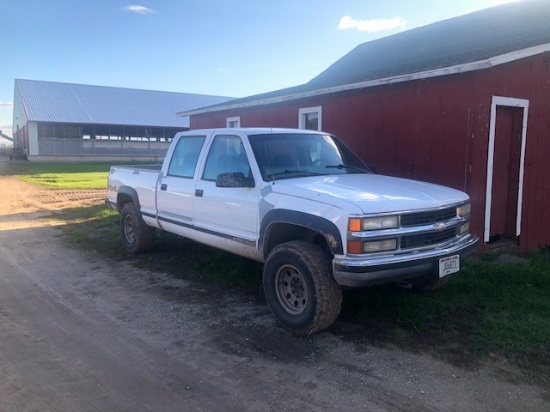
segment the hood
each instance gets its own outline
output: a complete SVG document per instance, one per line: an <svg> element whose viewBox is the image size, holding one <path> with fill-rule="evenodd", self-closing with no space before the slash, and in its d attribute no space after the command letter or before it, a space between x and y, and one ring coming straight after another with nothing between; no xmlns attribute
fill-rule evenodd
<svg viewBox="0 0 550 412"><path fill-rule="evenodd" d="M373 174L343 174L341 175L318 176L280 180L276 181L272 188L274 192L305 198L344 207L344 203L352 204L358 208L357 212L366 214L427 209L440 207L469 200L469 196L458 190L443 186L424 182Z"/></svg>

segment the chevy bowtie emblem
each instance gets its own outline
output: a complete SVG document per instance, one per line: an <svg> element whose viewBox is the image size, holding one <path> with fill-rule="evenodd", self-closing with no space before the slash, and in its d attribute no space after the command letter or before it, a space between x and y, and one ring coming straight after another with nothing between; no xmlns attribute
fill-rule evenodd
<svg viewBox="0 0 550 412"><path fill-rule="evenodd" d="M442 231L446 229L447 227L448 226L444 223L439 222L439 223L434 224L433 227L436 231Z"/></svg>

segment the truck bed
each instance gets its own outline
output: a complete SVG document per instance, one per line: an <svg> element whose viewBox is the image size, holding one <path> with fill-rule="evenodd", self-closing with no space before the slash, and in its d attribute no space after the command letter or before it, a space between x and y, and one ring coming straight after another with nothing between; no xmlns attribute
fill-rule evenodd
<svg viewBox="0 0 550 412"><path fill-rule="evenodd" d="M162 167L161 163L151 165L141 165L137 166L127 165L113 166L110 168L108 193L108 203L114 208L117 202L117 192L122 185L134 189L139 200L140 207L140 211L156 214L156 209L155 192L159 175Z"/></svg>

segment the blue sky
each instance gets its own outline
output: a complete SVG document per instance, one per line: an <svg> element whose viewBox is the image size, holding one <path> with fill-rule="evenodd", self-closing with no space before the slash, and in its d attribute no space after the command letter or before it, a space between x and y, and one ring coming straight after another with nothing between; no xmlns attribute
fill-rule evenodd
<svg viewBox="0 0 550 412"><path fill-rule="evenodd" d="M272 0L0 0L0 130L11 136L14 79L27 79L238 97L246 96L302 84L310 80L359 44L441 20L511 1L501 0Z"/></svg>

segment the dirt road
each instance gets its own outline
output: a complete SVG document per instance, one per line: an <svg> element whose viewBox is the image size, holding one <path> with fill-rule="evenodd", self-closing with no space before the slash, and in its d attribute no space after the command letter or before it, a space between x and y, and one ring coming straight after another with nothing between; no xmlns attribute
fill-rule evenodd
<svg viewBox="0 0 550 412"><path fill-rule="evenodd" d="M308 338L296 338L278 327L264 304L233 290L225 290L172 278L168 275L138 270L126 264L108 260L98 254L71 247L64 238L52 210L102 201L105 194L100 191L74 192L52 192L0 175L0 371L0 411L518 411L550 411L550 394L539 387L521 384L521 373L502 363L486 364L475 370L463 370L424 355L416 355L391 348L359 347L343 341L328 332Z"/></svg>

